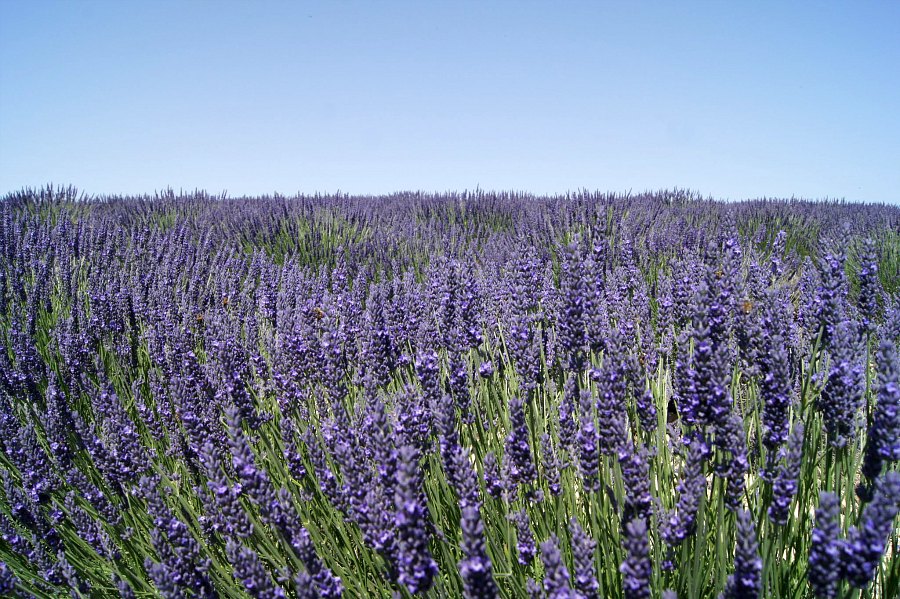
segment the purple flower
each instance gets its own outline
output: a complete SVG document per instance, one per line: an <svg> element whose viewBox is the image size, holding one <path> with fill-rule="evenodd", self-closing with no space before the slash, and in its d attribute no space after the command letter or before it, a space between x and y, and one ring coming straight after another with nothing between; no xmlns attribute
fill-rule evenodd
<svg viewBox="0 0 900 599"><path fill-rule="evenodd" d="M520 388L528 399L533 398L537 388L544 382L544 369L545 361L542 356L542 351L546 359L546 364L553 364L555 360L553 353L555 346L548 341L548 329L543 329L540 335L530 334L531 342L525 347L523 358L515 362L520 384Z"/></svg>
<svg viewBox="0 0 900 599"><path fill-rule="evenodd" d="M450 369L448 385L452 396L455 401L456 406L460 411L463 422L470 423L473 417L472 411L470 408L471 397L469 387L468 369L462 355L459 355L450 361Z"/></svg>
<svg viewBox="0 0 900 599"><path fill-rule="evenodd" d="M135 599L136 595L130 584L128 582L114 574L113 577L113 581L120 595L120 599Z"/></svg>
<svg viewBox="0 0 900 599"><path fill-rule="evenodd" d="M399 582L405 586L411 594L428 591L439 569L428 548L429 538L429 514L424 495L421 468L419 464L419 452L412 446L403 446L399 452L399 463L395 499L395 525L397 530Z"/></svg>
<svg viewBox="0 0 900 599"><path fill-rule="evenodd" d="M118 507L110 501L109 497L93 484L81 470L73 465L66 474L66 479L69 485L84 499L94 508L99 516L107 522L114 525L120 521L121 516Z"/></svg>
<svg viewBox="0 0 900 599"><path fill-rule="evenodd" d="M177 587L187 590L200 597L215 597L216 593L207 574L211 564L210 559L202 557L199 545L193 536L188 526L173 514L166 504L162 495L157 487L159 481L155 478L142 477L136 490L147 502L147 509L154 522L154 527L151 536L154 548L161 558L167 575Z"/></svg>
<svg viewBox="0 0 900 599"><path fill-rule="evenodd" d="M496 455L492 452L488 452L485 456L483 466L484 474L483 476L486 490L489 495L495 498L499 498L503 492L504 488L504 483L500 471L500 467L497 461Z"/></svg>
<svg viewBox="0 0 900 599"><path fill-rule="evenodd" d="M435 427L436 411L440 397L433 398L429 396L428 387L425 388L425 397L420 396L412 387L408 386L394 396L395 405L394 412L395 417L394 432L397 438L396 446L407 444L413 445L423 454L430 445L430 436Z"/></svg>
<svg viewBox="0 0 900 599"><path fill-rule="evenodd" d="M0 594L12 597L16 591L16 587L18 583L18 579L5 562L0 561Z"/></svg>
<svg viewBox="0 0 900 599"><path fill-rule="evenodd" d="M879 301L883 292L878 273L878 258L874 242L869 238L864 244L862 254L859 260L859 287L858 306L863 330L870 335L875 331L879 308Z"/></svg>
<svg viewBox="0 0 900 599"><path fill-rule="evenodd" d="M558 333L562 350L566 358L566 367L572 372L577 373L583 370L585 362L586 337L584 312L585 306L585 287L582 275L583 267L575 245L564 247L562 255L560 280L563 305L558 326Z"/></svg>
<svg viewBox="0 0 900 599"><path fill-rule="evenodd" d="M494 367L491 361L488 360L481 363L478 370L479 376L486 379L490 378L494 372Z"/></svg>
<svg viewBox="0 0 900 599"><path fill-rule="evenodd" d="M370 507L366 500L372 477L363 446L360 439L361 433L359 426L355 424L346 428L337 426L334 422L328 422L322 425L323 436L330 449L333 462L338 466L342 481L340 493L344 500L348 505L348 514L353 521L362 526L367 522Z"/></svg>
<svg viewBox="0 0 900 599"><path fill-rule="evenodd" d="M751 265L751 270L748 276L757 280L748 282L750 287L747 291L734 314L734 335L742 370L749 376L756 376L759 372L760 355L764 353L764 348L766 331L764 326L763 315L764 311L758 303L760 293L765 288L763 283L757 282L764 276L755 260Z"/></svg>
<svg viewBox="0 0 900 599"><path fill-rule="evenodd" d="M313 470L319 483L319 487L326 499L342 512L346 512L348 508L347 501L342 491L322 449L312 427L308 427L303 436Z"/></svg>
<svg viewBox="0 0 900 599"><path fill-rule="evenodd" d="M656 294L657 306L657 316L655 324L655 330L658 341L656 349L664 358L670 358L674 337L675 315L675 305L673 293L674 289L674 283L673 279L660 273Z"/></svg>
<svg viewBox="0 0 900 599"><path fill-rule="evenodd" d="M788 417L791 404L791 394L792 386L789 357L785 339L778 333L767 336L764 342L765 351L761 352L759 360L760 374L759 393L763 403L762 421L763 427L763 444L769 452L775 452L779 446L785 442L788 436Z"/></svg>
<svg viewBox="0 0 900 599"><path fill-rule="evenodd" d="M529 396L542 381L541 370L540 347L535 335L533 324L537 317L537 297L536 290L541 288L543 278L539 270L541 264L534 255L522 256L516 263L513 278L513 289L511 290L512 308L506 341L513 358L520 389Z"/></svg>
<svg viewBox="0 0 900 599"><path fill-rule="evenodd" d="M529 599L543 599L544 595L542 590L540 586L534 579L529 577L526 582L526 593Z"/></svg>
<svg viewBox="0 0 900 599"><path fill-rule="evenodd" d="M328 393L328 398L331 405L337 408L341 405L347 393L347 386L345 381L348 365L348 358L344 344L344 330L326 330L322 335L320 343L323 359L321 376Z"/></svg>
<svg viewBox="0 0 900 599"><path fill-rule="evenodd" d="M234 471L240 481L242 492L246 492L251 501L259 510L264 521L268 521L271 516L273 507L277 502L275 490L266 471L258 467L256 463L255 455L242 429L240 412L235 407L228 407L226 411L226 420L228 427L228 437L232 455L232 463Z"/></svg>
<svg viewBox="0 0 900 599"><path fill-rule="evenodd" d="M255 552L229 539L226 545L226 554L233 569L234 576L243 586L251 596L263 599L273 599L285 597L284 591L275 584L259 557Z"/></svg>
<svg viewBox="0 0 900 599"><path fill-rule="evenodd" d="M521 399L514 397L509 400L510 430L506 438L505 450L511 464L511 478L510 483L517 484L533 484L538 479L531 451L530 437L526 422L523 403Z"/></svg>
<svg viewBox="0 0 900 599"><path fill-rule="evenodd" d="M629 522L625 528L625 537L623 542L627 555L625 560L619 568L623 576L623 590L625 599L648 599L650 595L650 580L652 576L652 565L650 559L650 547L646 522L642 517Z"/></svg>
<svg viewBox="0 0 900 599"><path fill-rule="evenodd" d="M561 463L551 441L550 435L545 433L541 439L543 474L549 486L550 493L555 496L559 496L562 491L560 474L565 465Z"/></svg>
<svg viewBox="0 0 900 599"><path fill-rule="evenodd" d="M541 544L541 560L544 567L544 578L543 583L545 599L577 599L577 595L571 588L569 584L569 575L560 553L558 539L555 534Z"/></svg>
<svg viewBox="0 0 900 599"><path fill-rule="evenodd" d="M314 582L308 572L304 571L294 576L293 583L294 589L298 599L320 599L321 596Z"/></svg>
<svg viewBox="0 0 900 599"><path fill-rule="evenodd" d="M751 514L745 510L738 510L737 515L737 522L736 543L734 559L734 574L729 576L723 595L724 599L758 599L762 591L762 584L761 577L763 562L759 555L755 529Z"/></svg>
<svg viewBox="0 0 900 599"><path fill-rule="evenodd" d="M831 362L827 380L815 404L822 413L829 444L833 447L844 447L855 435L858 416L864 401L864 367L855 326L852 321L844 321L835 325L831 334Z"/></svg>
<svg viewBox="0 0 900 599"><path fill-rule="evenodd" d="M164 599L180 599L184 596L176 584L172 574L164 563L158 563L147 557L144 561L144 565L149 575L160 595Z"/></svg>
<svg viewBox="0 0 900 599"><path fill-rule="evenodd" d="M768 509L768 516L771 521L779 526L783 526L787 524L790 511L790 505L797 492L801 467L804 436L804 425L799 421L794 425L786 450L783 446L779 450L779 463L775 470L772 486L773 497L772 502Z"/></svg>
<svg viewBox="0 0 900 599"><path fill-rule="evenodd" d="M701 500L705 495L707 488L707 481L704 472L705 455L706 451L702 444L699 440L693 440L687 449L678 490L679 496L675 511L670 517L663 531L663 535L667 542L674 546L680 545L688 536L694 532L696 516Z"/></svg>
<svg viewBox="0 0 900 599"><path fill-rule="evenodd" d="M46 391L46 410L42 419L45 433L51 454L63 469L68 469L74 457L74 449L68 438L73 426L70 411L64 396L59 390L55 381L55 377L51 377ZM4 438L13 439L12 434ZM5 406L2 410L6 410Z"/></svg>
<svg viewBox="0 0 900 599"><path fill-rule="evenodd" d="M891 341L895 344L900 344L900 297L896 298L895 299L893 307L888 310L886 316L885 321L882 327L882 335L887 339Z"/></svg>
<svg viewBox="0 0 900 599"><path fill-rule="evenodd" d="M877 393L877 402L870 427L868 431L862 473L869 481L869 485L881 473L885 460L889 463L900 461L900 362L894 343L884 339L880 345L877 357L878 378L876 387ZM864 496L868 499L870 494L865 491Z"/></svg>
<svg viewBox="0 0 900 599"><path fill-rule="evenodd" d="M592 493L597 492L600 486L599 475L599 439L595 427L593 398L588 390L582 390L580 394L579 411L580 426L577 436L577 443L579 451L579 469L582 476L585 492Z"/></svg>
<svg viewBox="0 0 900 599"><path fill-rule="evenodd" d="M855 588L863 589L874 579L876 571L884 556L887 543L895 529L894 522L900 508L900 473L891 471L884 474L876 483L872 501L864 509L860 527L850 527L846 538L840 544L841 575Z"/></svg>
<svg viewBox="0 0 900 599"><path fill-rule="evenodd" d="M391 379L393 370L396 366L397 352L390 332L385 322L384 311L385 299L380 285L373 285L367 302L366 323L365 330L367 334L363 348L362 362L365 367L365 373L376 386L385 386Z"/></svg>
<svg viewBox="0 0 900 599"><path fill-rule="evenodd" d="M379 477L379 481L389 495L393 495L393 485L397 464L397 452L394 441L394 433L383 401L378 396L370 399L364 423L367 435L366 442L372 453L372 457Z"/></svg>
<svg viewBox="0 0 900 599"><path fill-rule="evenodd" d="M339 599L343 593L343 588L341 579L333 574L331 570L324 565L317 554L308 531L302 527L297 527L291 541L291 546L304 565L311 580L315 585L319 596L325 599Z"/></svg>
<svg viewBox="0 0 900 599"><path fill-rule="evenodd" d="M109 386L93 398L94 408L97 413L97 419L101 424L101 435L102 451L95 442L95 454L101 462L100 466L106 476L116 484L125 485L137 479L147 466L148 460L145 449L141 442L137 428L115 392Z"/></svg>
<svg viewBox="0 0 900 599"><path fill-rule="evenodd" d="M821 492L819 496L819 505L816 511L816 525L812 532L812 538L808 563L807 579L816 597L820 599L834 599L837 595L840 574L839 570L840 560L840 528L839 515L840 505L836 496L831 493Z"/></svg>
<svg viewBox="0 0 900 599"><path fill-rule="evenodd" d="M710 337L709 329L702 323L695 328L695 347L690 366L685 366L684 374L687 394L676 397L679 411L687 424L701 426L713 424L724 418L731 410L732 401L729 390L730 380L730 368L727 362L727 355L722 347L713 344Z"/></svg>
<svg viewBox="0 0 900 599"><path fill-rule="evenodd" d="M584 296L584 317L586 328L586 339L591 350L598 353L605 349L605 344L609 334L609 313L605 295L604 265L596 253L587 259L585 265L585 278L587 290Z"/></svg>
<svg viewBox="0 0 900 599"><path fill-rule="evenodd" d="M658 426L657 413L655 399L652 392L649 388L645 388L643 392L639 393L635 388L635 404L641 428L645 431L650 432L654 431Z"/></svg>
<svg viewBox="0 0 900 599"><path fill-rule="evenodd" d="M451 459L453 463L452 470L455 474L455 477L449 481L453 487L459 501L461 508L470 505L480 505L480 500L478 480L474 467L470 459L470 452L468 448L457 446L454 454Z"/></svg>
<svg viewBox="0 0 900 599"><path fill-rule="evenodd" d="M493 578L491 562L487 554L484 536L484 529L479 510L478 505L469 505L462 508L461 522L463 559L459 564L459 570L463 583L463 596L467 599L492 599L498 595L498 590Z"/></svg>
<svg viewBox="0 0 900 599"><path fill-rule="evenodd" d="M816 315L822 334L822 341L825 348L831 350L837 327L845 320L846 314L845 306L847 291L847 283L844 268L845 257L843 253L826 253L820 261L819 268L821 279L821 283L816 292L815 300L816 304Z"/></svg>
<svg viewBox="0 0 900 599"><path fill-rule="evenodd" d="M455 465L454 458L460 445L456 406L449 396L444 395L436 406L436 422L438 433L441 458L448 481L454 486L459 477L459 473L455 471Z"/></svg>
<svg viewBox="0 0 900 599"><path fill-rule="evenodd" d="M422 387L426 401L431 405L439 401L442 396L440 378L440 359L436 351L429 349L419 353L414 364L416 375Z"/></svg>
<svg viewBox="0 0 900 599"><path fill-rule="evenodd" d="M597 429L600 451L603 455L617 455L623 448L626 442L627 418L625 399L627 387L627 381L622 362L615 362L621 358L607 351L601 369L591 371L591 378L596 382L598 395L597 399L598 421Z"/></svg>
<svg viewBox="0 0 900 599"><path fill-rule="evenodd" d="M649 519L652 502L650 487L649 466L647 452L644 447L638 448L630 447L628 451L619 456L625 493L624 509L621 522L626 523L636 518Z"/></svg>
<svg viewBox="0 0 900 599"><path fill-rule="evenodd" d="M724 463L719 464L717 468L717 474L726 478L726 485L725 502L728 509L735 511L739 508L744 495L744 476L748 468L747 452L743 421L738 411L733 411L725 421L717 425L716 432L715 446L728 453L728 457L724 458Z"/></svg>
<svg viewBox="0 0 900 599"><path fill-rule="evenodd" d="M455 326L460 330L458 334L462 345L466 350L477 347L484 341L481 309L482 305L482 290L477 280L471 275L471 271L464 264L456 263L461 282L458 300L458 321Z"/></svg>
<svg viewBox="0 0 900 599"><path fill-rule="evenodd" d="M51 462L38 440L33 424L29 423L18 430L18 439L11 437L3 440L7 445L7 450L17 467L22 477L22 485L31 500L37 503L43 503L47 501L51 492L59 486L59 479L53 471Z"/></svg>
<svg viewBox="0 0 900 599"><path fill-rule="evenodd" d="M247 384L252 378L247 352L234 338L230 337L223 342L214 342L211 352L216 356L215 370L219 379L219 385L216 394L218 405L234 405L252 430L257 430L263 421L247 389Z"/></svg>
<svg viewBox="0 0 900 599"><path fill-rule="evenodd" d="M287 464L289 473L298 481L302 481L306 476L307 472L305 463L303 457L296 440L295 427L290 417L286 415L280 419L280 429L282 441L284 448L284 454Z"/></svg>
<svg viewBox="0 0 900 599"><path fill-rule="evenodd" d="M240 501L241 485L232 485L225 474L221 460L211 444L206 444L201 451L201 458L205 466L208 479L207 486L211 492L222 519L222 525L229 535L234 535L240 538L249 538L253 533L254 527Z"/></svg>
<svg viewBox="0 0 900 599"><path fill-rule="evenodd" d="M574 588L586 599L599 599L599 584L595 572L595 557L596 543L581 527L576 518L571 518L569 525L569 530L571 534L572 542L571 546L574 564Z"/></svg>
<svg viewBox="0 0 900 599"><path fill-rule="evenodd" d="M510 513L508 517L510 521L514 524L516 531L516 539L517 558L519 563L524 566L530 565L536 556L537 550L530 524L530 519L526 511L524 509Z"/></svg>

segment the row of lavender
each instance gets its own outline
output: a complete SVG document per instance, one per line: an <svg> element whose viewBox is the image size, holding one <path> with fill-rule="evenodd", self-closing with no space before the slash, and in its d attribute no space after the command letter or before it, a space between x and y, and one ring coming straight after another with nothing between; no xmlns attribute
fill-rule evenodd
<svg viewBox="0 0 900 599"><path fill-rule="evenodd" d="M580 193L554 199L481 192L443 195L405 194L381 198L334 196L230 200L203 195L83 199L72 189L48 189L9 194L0 206L0 592L23 596L306 597L426 596L507 597L888 597L900 595L900 540L894 526L900 503L900 365L896 351L900 337L900 210L891 207L761 201L726 206L678 191L627 197Z"/></svg>

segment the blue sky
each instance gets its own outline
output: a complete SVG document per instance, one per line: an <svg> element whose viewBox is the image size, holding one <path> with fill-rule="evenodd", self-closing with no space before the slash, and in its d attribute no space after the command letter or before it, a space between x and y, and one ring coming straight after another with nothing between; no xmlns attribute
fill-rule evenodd
<svg viewBox="0 0 900 599"><path fill-rule="evenodd" d="M514 189L548 194L581 188L620 191L681 187L723 199L766 197L844 198L854 201L900 202L900 2L582 2L119 2L61 2L0 0L0 193L43 184L72 184L89 194L148 193L169 187L242 195L327 191L379 193L401 190Z"/></svg>

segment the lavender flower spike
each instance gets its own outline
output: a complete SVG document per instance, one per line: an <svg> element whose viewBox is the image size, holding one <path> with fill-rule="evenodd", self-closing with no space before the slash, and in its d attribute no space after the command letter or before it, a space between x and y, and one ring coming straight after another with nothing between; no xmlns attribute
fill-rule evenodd
<svg viewBox="0 0 900 599"><path fill-rule="evenodd" d="M418 451L412 446L407 445L401 448L399 454L400 459L397 475L395 524L397 528L399 581L413 594L426 591L431 588L434 578L438 571L438 567L429 550L428 518L429 514L422 489L423 485Z"/></svg>
<svg viewBox="0 0 900 599"><path fill-rule="evenodd" d="M12 596L16 589L17 579L15 575L8 566L4 562L0 561L0 593L5 595Z"/></svg>
<svg viewBox="0 0 900 599"><path fill-rule="evenodd" d="M531 450L530 438L526 423L523 401L518 398L512 398L509 403L511 429L506 440L506 451L512 465L511 482L515 484L524 483L532 483L536 481L537 475Z"/></svg>
<svg viewBox="0 0 900 599"><path fill-rule="evenodd" d="M707 481L704 472L704 460L705 450L702 443L698 440L694 440L688 448L681 480L678 486L679 496L675 513L671 515L663 534L667 542L674 546L680 545L688 536L694 532L696 516L702 498L706 492Z"/></svg>
<svg viewBox="0 0 900 599"><path fill-rule="evenodd" d="M888 540L894 531L894 521L900 509L900 472L891 471L877 481L872 502L866 506L860 528L851 527L845 540L840 544L841 554L841 576L848 580L853 587L863 589L874 579L877 568L884 556Z"/></svg>
<svg viewBox="0 0 900 599"><path fill-rule="evenodd" d="M831 351L831 365L826 383L817 402L817 406L824 416L824 423L830 446L843 448L854 435L856 420L863 403L864 371L856 329L853 321L844 321L835 326Z"/></svg>
<svg viewBox="0 0 900 599"><path fill-rule="evenodd" d="M871 483L881 472L885 461L890 462L900 461L900 362L895 345L887 340L881 342L877 356L878 373L877 394L877 404L875 408L872 423L868 433L862 473ZM863 499L870 500L870 493L866 492Z"/></svg>
<svg viewBox="0 0 900 599"><path fill-rule="evenodd" d="M576 518L572 518L569 524L569 528L572 538L572 549L574 564L574 587L586 599L599 599L599 583L595 574L595 561L594 556L597 543L581 528Z"/></svg>
<svg viewBox="0 0 900 599"><path fill-rule="evenodd" d="M508 517L511 522L515 525L517 541L516 545L518 556L518 561L522 566L529 566L536 556L537 550L530 524L530 519L526 511L523 509L519 511L511 513Z"/></svg>
<svg viewBox="0 0 900 599"><path fill-rule="evenodd" d="M553 534L548 540L541 544L541 558L544 568L544 578L543 585L546 599L577 599L578 595L569 587L569 575L559 550L558 538Z"/></svg>
<svg viewBox="0 0 900 599"><path fill-rule="evenodd" d="M650 547L646 522L642 517L627 523L624 541L627 557L620 567L620 571L623 576L623 591L626 599L647 599L651 596L650 581L652 574L652 565L650 559Z"/></svg>
<svg viewBox="0 0 900 599"><path fill-rule="evenodd" d="M600 489L599 472L599 461L600 457L599 438L595 425L593 400L589 391L583 390L580 395L580 428L577 435L577 440L579 451L579 469L582 476L585 493L596 493Z"/></svg>
<svg viewBox="0 0 900 599"><path fill-rule="evenodd" d="M276 599L285 597L283 589L277 587L255 552L229 539L226 548L226 552L229 560L234 570L234 576L241 581L244 587L252 596L264 599Z"/></svg>
<svg viewBox="0 0 900 599"><path fill-rule="evenodd" d="M541 439L541 447L543 471L543 475L547 482L550 492L554 496L559 496L562 491L560 473L564 468L564 464L561 463L552 443L550 435L545 433Z"/></svg>
<svg viewBox="0 0 900 599"><path fill-rule="evenodd" d="M493 452L489 452L484 456L483 466L484 472L483 476L485 485L486 492L492 497L497 498L502 494L504 486L504 482L501 475L500 468L496 456Z"/></svg>
<svg viewBox="0 0 900 599"><path fill-rule="evenodd" d="M343 596L343 585L341 579L335 575L321 560L318 555L309 533L305 528L299 527L291 541L291 545L297 555L304 564L310 580L316 587L316 595L326 599L337 599Z"/></svg>
<svg viewBox="0 0 900 599"><path fill-rule="evenodd" d="M742 509L737 512L737 536L734 560L735 573L728 578L725 591L723 595L724 599L759 599L762 590L761 575L763 563L759 555L755 529L750 512Z"/></svg>
<svg viewBox="0 0 900 599"><path fill-rule="evenodd" d="M469 505L463 508L461 521L462 537L462 549L465 557L459 564L459 569L463 584L463 596L467 599L494 599L499 593L492 574L492 565L486 551L484 535L484 529L478 506L474 505Z"/></svg>
<svg viewBox="0 0 900 599"><path fill-rule="evenodd" d="M809 584L818 599L834 599L837 595L839 576L838 568L840 548L839 543L840 526L839 521L839 511L840 507L837 497L831 493L821 492L819 498L819 505L816 511L816 525L812 532L812 540L809 557L809 565L807 573Z"/></svg>
<svg viewBox="0 0 900 599"><path fill-rule="evenodd" d="M787 450L783 447L779 449L779 455L782 459L775 471L775 477L773 483L773 496L772 503L768 509L768 516L773 523L782 526L787 525L790 505L797 492L801 466L804 434L804 427L802 422L797 422L790 436Z"/></svg>

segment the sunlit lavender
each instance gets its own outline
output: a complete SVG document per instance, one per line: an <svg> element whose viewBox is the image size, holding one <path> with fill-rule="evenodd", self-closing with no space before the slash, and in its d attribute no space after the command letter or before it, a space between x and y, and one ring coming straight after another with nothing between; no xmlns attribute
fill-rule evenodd
<svg viewBox="0 0 900 599"><path fill-rule="evenodd" d="M325 196L230 198L198 194L90 198L70 189L47 188L8 194L0 204L0 595L13 597L320 598L356 597L577 598L892 598L900 596L900 207L766 200L722 204L679 190L632 196L580 193L550 198L508 193L403 193L381 197Z"/></svg>

